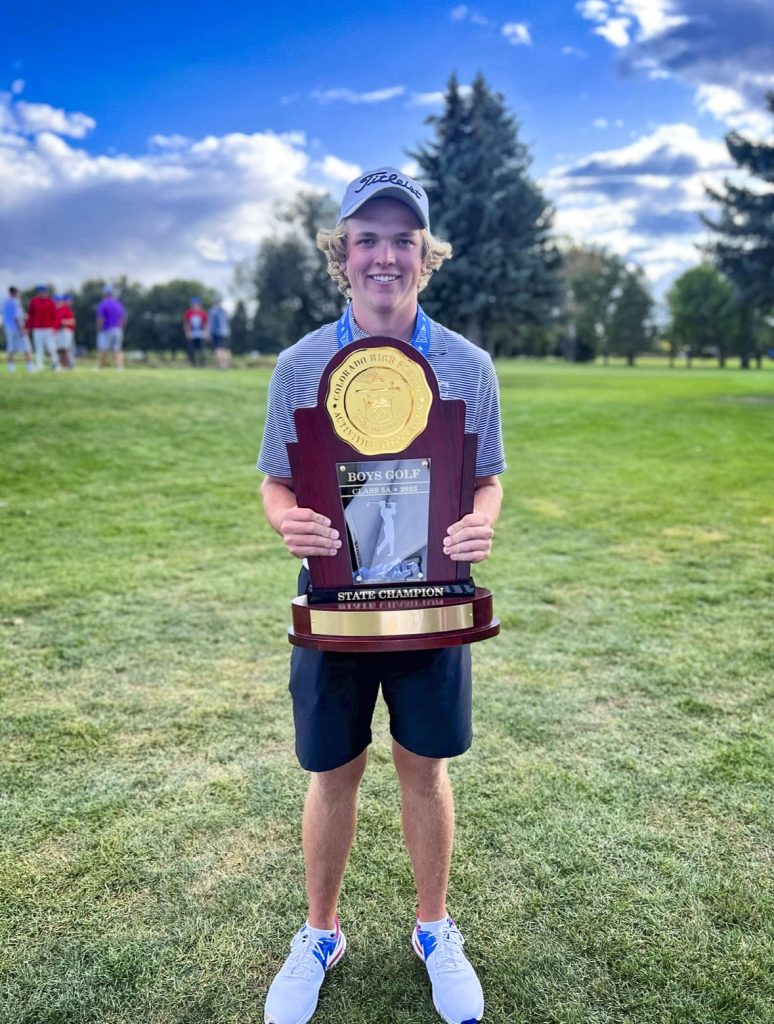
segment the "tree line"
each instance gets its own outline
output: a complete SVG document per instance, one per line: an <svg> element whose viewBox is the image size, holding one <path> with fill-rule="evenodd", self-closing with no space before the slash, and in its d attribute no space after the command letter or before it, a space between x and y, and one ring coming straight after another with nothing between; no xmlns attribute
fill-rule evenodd
<svg viewBox="0 0 774 1024"><path fill-rule="evenodd" d="M654 303L643 269L607 250L559 239L553 234L553 210L530 174L531 157L502 98L479 74L468 93L451 76L442 113L427 118L432 139L411 153L430 200L433 232L452 243L455 258L433 277L420 299L425 310L496 356L555 355L577 362L621 356L632 366L641 353L667 350L672 358L716 357L721 365L734 354L745 367L774 346L774 144L732 133L725 139L731 158L755 180L748 189L727 181L719 188L706 190L718 213L701 218L712 234L702 253L704 262L681 275L668 294L669 322L657 324ZM240 297L231 322L233 352L276 352L341 313L344 299L326 273L324 258L315 245L317 231L336 222L337 206L328 194L303 192L277 209L277 229L235 273L234 293ZM192 295L200 295L206 308L216 297L212 289L200 281L177 280L146 288L124 279L114 282L128 311L125 346L174 354L183 344L181 319ZM94 345L94 309L101 296L103 281L86 281L73 296L80 344ZM774 115L773 93L766 102Z"/></svg>
<svg viewBox="0 0 774 1024"><path fill-rule="evenodd" d="M640 353L667 351L672 359L716 358L721 366L733 354L746 366L774 347L774 144L731 133L725 140L732 159L756 181L749 188L726 182L706 192L719 213L701 218L713 236L700 251L704 261L679 277L667 295L668 322L656 322L654 300L642 268L604 249L556 239L552 231L553 211L529 173L530 155L500 94L493 93L480 75L465 95L453 75L447 87L443 113L428 118L432 139L412 153L429 196L433 231L453 244L454 257L421 295L422 308L497 356L554 354L576 362L619 356L633 366ZM257 344L269 350L280 349L340 313L342 298L325 273L325 261L314 245L317 229L335 222L336 208L330 197L303 192L279 210L277 234L260 245L255 259L239 268L238 284L258 305L252 328ZM774 93L766 101L774 115Z"/></svg>

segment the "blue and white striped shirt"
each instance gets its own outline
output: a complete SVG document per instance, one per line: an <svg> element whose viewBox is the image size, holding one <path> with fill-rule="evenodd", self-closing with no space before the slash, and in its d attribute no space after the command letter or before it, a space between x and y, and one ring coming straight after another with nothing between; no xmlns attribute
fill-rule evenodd
<svg viewBox="0 0 774 1024"><path fill-rule="evenodd" d="M478 437L476 477L499 475L505 468L500 419L497 378L489 355L460 335L430 319L430 344L427 358L438 379L440 396L444 399L463 399L466 403L466 431L476 433ZM296 408L315 407L320 379L325 366L337 351L337 323L333 322L314 331L280 353L270 383L266 423L257 464L258 469L269 475L286 479L291 477L286 445L297 440L293 413ZM355 322L350 311L353 341L368 337Z"/></svg>

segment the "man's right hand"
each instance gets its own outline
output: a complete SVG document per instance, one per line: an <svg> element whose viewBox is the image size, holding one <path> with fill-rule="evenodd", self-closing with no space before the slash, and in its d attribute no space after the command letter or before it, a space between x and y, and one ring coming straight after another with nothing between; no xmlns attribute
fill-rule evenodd
<svg viewBox="0 0 774 1024"><path fill-rule="evenodd" d="M331 527L331 520L311 509L292 506L285 510L280 521L279 532L290 553L299 558L335 555L340 548L342 543L339 537L339 532Z"/></svg>

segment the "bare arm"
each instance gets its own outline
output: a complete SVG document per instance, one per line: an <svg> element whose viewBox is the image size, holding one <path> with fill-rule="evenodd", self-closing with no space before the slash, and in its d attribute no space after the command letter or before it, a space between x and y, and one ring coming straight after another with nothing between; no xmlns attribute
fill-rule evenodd
<svg viewBox="0 0 774 1024"><path fill-rule="evenodd" d="M453 560L480 562L487 558L491 552L494 534L494 526L499 515L503 493L498 476L480 477L475 482L474 510L449 527L444 538L444 553Z"/></svg>
<svg viewBox="0 0 774 1024"><path fill-rule="evenodd" d="M296 557L335 555L341 546L338 531L331 528L330 520L311 509L298 507L291 479L267 475L261 486L264 512L267 520L272 527L282 538L288 550Z"/></svg>

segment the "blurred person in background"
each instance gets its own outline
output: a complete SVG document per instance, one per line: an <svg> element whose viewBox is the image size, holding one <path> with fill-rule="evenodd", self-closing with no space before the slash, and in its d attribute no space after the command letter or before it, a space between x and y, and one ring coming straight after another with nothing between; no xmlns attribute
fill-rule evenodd
<svg viewBox="0 0 774 1024"><path fill-rule="evenodd" d="M216 365L218 369L229 369L231 355L230 348L230 326L229 317L222 304L222 298L220 296L209 310L209 329L214 351Z"/></svg>
<svg viewBox="0 0 774 1024"><path fill-rule="evenodd" d="M57 311L54 301L51 297L49 286L40 283L35 290L35 294L30 301L26 323L27 328L31 335L35 353L35 370L43 370L45 363L45 354L48 353L51 369L56 371L61 370L56 350Z"/></svg>
<svg viewBox="0 0 774 1024"><path fill-rule="evenodd" d="M17 354L24 355L26 367L29 372L34 370L28 339L26 335L24 313L19 294L19 289L12 285L8 291L8 296L3 303L3 325L6 343L7 367L9 372L15 372L15 358Z"/></svg>
<svg viewBox="0 0 774 1024"><path fill-rule="evenodd" d="M55 296L57 315L57 332L56 343L57 353L62 369L72 369L74 365L74 337L76 322L74 313L71 306L71 296L67 294Z"/></svg>
<svg viewBox="0 0 774 1024"><path fill-rule="evenodd" d="M126 312L124 306L114 294L112 286L106 285L103 290L103 298L97 306L96 315L97 341L97 356L98 360L96 369L103 369L107 364L107 358L109 351L114 353L116 370L124 370L123 341L123 335L126 322Z"/></svg>
<svg viewBox="0 0 774 1024"><path fill-rule="evenodd" d="M191 305L183 317L183 328L186 340L188 360L191 366L205 366L204 341L208 324L208 316L202 305L198 295L191 298Z"/></svg>

